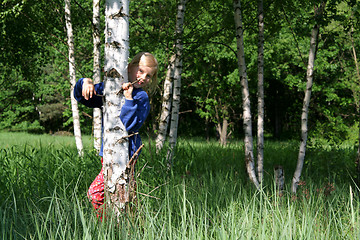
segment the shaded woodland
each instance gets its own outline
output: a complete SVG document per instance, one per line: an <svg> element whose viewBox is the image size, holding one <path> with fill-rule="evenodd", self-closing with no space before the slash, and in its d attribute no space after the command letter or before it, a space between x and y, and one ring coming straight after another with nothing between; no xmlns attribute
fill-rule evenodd
<svg viewBox="0 0 360 240"><path fill-rule="evenodd" d="M61 131L73 131L72 118L69 93L70 89L67 37L63 9L64 1L53 0L49 2L12 0L2 2L0 16L1 31L0 44L1 48L0 65L0 129L46 133ZM183 62L180 112L178 135L205 138L219 137L218 126L226 120L228 140L243 137L241 87L237 65L233 1L203 1L191 0L187 2L184 25L182 58ZM321 19L314 70L314 79L308 121L310 144L314 139L339 144L356 144L358 136L359 82L356 54L359 50L359 14L358 1L328 1ZM317 1L265 1L264 6L264 84L265 112L264 125L265 137L284 138L299 138L302 104L306 82L306 71L311 31L314 25ZM175 50L176 1L130 1L130 57L141 51L154 52L160 63L158 90L151 96L152 112L143 130L153 137L157 132L161 106L161 96L167 67ZM72 2L72 20L74 36L77 78L92 75L92 1L77 0ZM258 41L257 2L242 1L242 13L245 54L249 84L254 133L256 131L257 101L257 47ZM84 133L92 134L92 111L80 106L81 128ZM102 15L101 28L103 32L104 24Z"/></svg>

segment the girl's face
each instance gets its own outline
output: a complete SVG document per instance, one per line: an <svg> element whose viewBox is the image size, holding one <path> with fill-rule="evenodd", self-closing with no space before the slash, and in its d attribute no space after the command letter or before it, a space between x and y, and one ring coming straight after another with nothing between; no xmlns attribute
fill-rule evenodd
<svg viewBox="0 0 360 240"><path fill-rule="evenodd" d="M138 66L131 66L128 73L129 75L129 81L132 82L137 81L135 80L139 79L141 80L133 85L136 88L141 88L149 84L151 80L154 75L156 70L155 68L146 66L141 64L141 60Z"/></svg>

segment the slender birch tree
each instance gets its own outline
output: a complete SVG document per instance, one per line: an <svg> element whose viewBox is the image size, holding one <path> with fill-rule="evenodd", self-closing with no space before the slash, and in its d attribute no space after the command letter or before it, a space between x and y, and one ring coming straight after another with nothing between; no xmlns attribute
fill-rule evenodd
<svg viewBox="0 0 360 240"><path fill-rule="evenodd" d="M186 0L180 0L177 10L176 31L176 42L175 47L176 55L175 59L174 80L173 98L172 105L171 122L170 126L169 137L169 142L170 146L167 155L167 159L171 166L177 139L178 123L179 116L180 102L181 79L182 67L182 55L183 45L182 41L184 17L185 13Z"/></svg>
<svg viewBox="0 0 360 240"><path fill-rule="evenodd" d="M128 135L124 126L120 119L120 114L121 108L125 101L123 94L117 94L123 83L128 81L127 67L129 54L129 0L106 0L105 17L106 22L105 33L105 57L104 70L105 74L104 81L105 79L104 93L105 97L104 112L104 138L103 149L104 153L103 157L104 171L105 196L106 202L119 217L120 212L125 209L125 204L129 202L129 194L128 190L129 178L126 172L127 164L129 160L128 145L128 141L119 141Z"/></svg>
<svg viewBox="0 0 360 240"><path fill-rule="evenodd" d="M293 193L296 193L298 184L299 183L304 161L306 149L308 132L308 120L309 104L310 104L312 88L313 84L314 64L316 56L317 47L318 41L319 29L320 27L318 22L316 22L312 30L311 34L309 56L308 61L307 72L306 76L307 82L303 104L302 110L301 121L301 139L296 169L293 176L291 189ZM326 2L322 2L319 7L315 7L315 13L314 13L316 21L322 14L324 10Z"/></svg>
<svg viewBox="0 0 360 240"><path fill-rule="evenodd" d="M260 183L263 181L263 165L264 153L263 155L264 147L264 108L265 104L264 99L264 50L264 19L263 0L258 0L258 25L259 29L258 36L258 108L257 131L257 161L258 179Z"/></svg>
<svg viewBox="0 0 360 240"><path fill-rule="evenodd" d="M95 85L101 81L101 69L100 65L101 53L100 45L101 47L100 38L100 0L93 0L93 81ZM101 146L101 130L102 112L100 108L93 108L93 123L94 143L94 147L99 153Z"/></svg>
<svg viewBox="0 0 360 240"><path fill-rule="evenodd" d="M160 118L159 123L159 128L158 133L156 139L156 152L158 153L163 147L165 141L170 117L171 117L171 99L173 87L174 73L175 59L175 55L172 55L168 66L166 75L164 83L164 87L162 101L162 106Z"/></svg>
<svg viewBox="0 0 360 240"><path fill-rule="evenodd" d="M67 32L68 42L67 40L68 46L69 68L70 81L71 87L70 92L72 111L74 131L75 141L79 156L83 156L83 145L81 136L80 123L79 113L78 106L77 102L74 96L73 90L76 83L75 59L73 30L71 20L71 0L65 0L65 17Z"/></svg>
<svg viewBox="0 0 360 240"><path fill-rule="evenodd" d="M350 34L352 50L352 55L356 69L357 82L360 83L360 69L357 57L355 46L355 42L353 36L354 31L354 27L352 24ZM358 145L356 161L355 160L356 165L357 183L358 186L360 186L360 120L359 122L359 126L358 141L359 141ZM360 114L360 102L358 102L354 94L355 101L357 101L357 104L356 102L358 117Z"/></svg>
<svg viewBox="0 0 360 240"><path fill-rule="evenodd" d="M247 169L248 174L251 180L258 189L260 186L256 176L255 168L254 163L253 146L252 125L251 121L250 96L248 85L244 52L243 31L242 19L241 10L241 5L240 0L234 0L233 4L234 6L234 17L236 30L237 48L238 67L242 88L243 110L243 124L245 135L244 141L245 147L245 161Z"/></svg>

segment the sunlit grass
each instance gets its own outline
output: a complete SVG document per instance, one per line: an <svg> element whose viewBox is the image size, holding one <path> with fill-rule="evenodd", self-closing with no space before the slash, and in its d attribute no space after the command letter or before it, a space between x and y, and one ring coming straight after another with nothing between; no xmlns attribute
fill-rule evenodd
<svg viewBox="0 0 360 240"><path fill-rule="evenodd" d="M234 142L228 147L221 147L215 141L207 142L180 139L172 171L168 171L165 159L166 152L156 155L148 144L143 151L137 167L138 199L137 211L131 215L124 213L119 222L108 212L105 221L99 222L86 196L87 188L100 170L100 159L93 150L87 149L84 158L79 158L72 138L21 134L17 133L17 144L7 146L3 145L0 150L0 239L7 239L356 239L360 239L359 192L351 180L354 152L336 149L324 151L309 149L302 179L296 197L288 191L297 155L297 142L268 142L265 151L265 183L262 191L256 191L248 179L244 167L242 142ZM282 197L277 194L273 182L273 166L280 164L284 166L287 186ZM29 144L36 139L46 140L46 144L36 145ZM0 139L4 144L3 135L0 134Z"/></svg>
<svg viewBox="0 0 360 240"><path fill-rule="evenodd" d="M3 131L5 132L0 132L0 148L7 148L18 145L26 145L34 147L38 147L42 146L47 147L52 144L55 148L66 147L73 147L75 144L75 138L72 136L63 136L47 134L31 134L23 132L9 132ZM90 136L82 136L82 140L83 142L84 148L90 148L92 145L92 140Z"/></svg>

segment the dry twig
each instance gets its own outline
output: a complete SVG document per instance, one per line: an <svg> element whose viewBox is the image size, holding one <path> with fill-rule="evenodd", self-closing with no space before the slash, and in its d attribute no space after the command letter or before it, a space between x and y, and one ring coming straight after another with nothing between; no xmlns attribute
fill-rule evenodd
<svg viewBox="0 0 360 240"><path fill-rule="evenodd" d="M116 141L116 144L121 143L127 138L128 138L135 135L140 134L137 132L135 133L133 133L129 135L121 137L121 138Z"/></svg>
<svg viewBox="0 0 360 240"><path fill-rule="evenodd" d="M140 81L142 79L140 78L139 78L133 82L130 83L132 86L136 83ZM122 93L123 93L124 89L122 87L117 93L116 91L116 95L118 95Z"/></svg>

